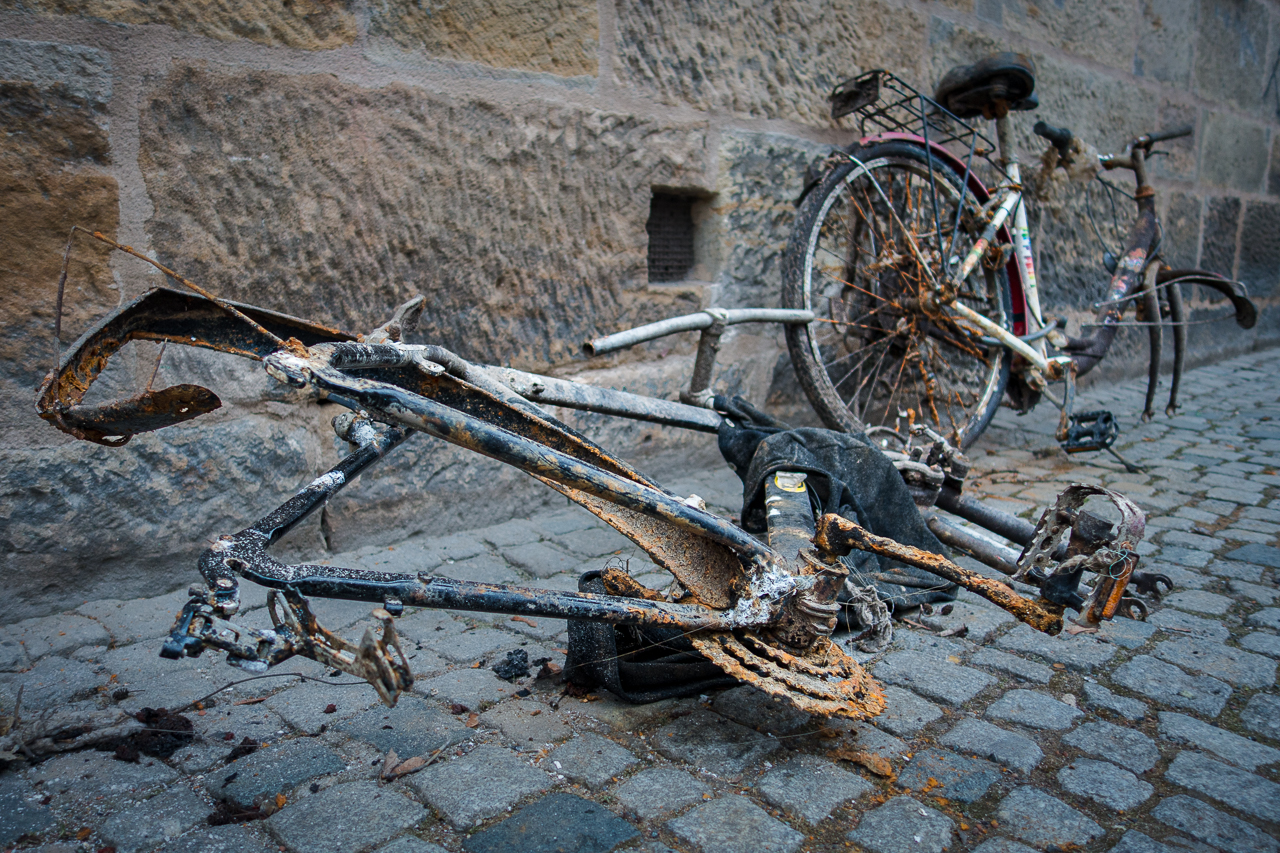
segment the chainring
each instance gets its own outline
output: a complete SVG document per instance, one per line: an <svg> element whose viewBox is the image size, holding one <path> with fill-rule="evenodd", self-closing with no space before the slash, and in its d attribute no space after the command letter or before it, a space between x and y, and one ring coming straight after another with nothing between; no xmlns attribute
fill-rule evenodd
<svg viewBox="0 0 1280 853"><path fill-rule="evenodd" d="M771 645L755 634L743 631L737 634L720 632L699 634L690 638L696 649L728 674L788 702L800 710L825 717L842 717L859 720L876 716L885 709L885 701L881 687L864 669L829 638L821 637L813 648L802 655L794 655Z"/></svg>

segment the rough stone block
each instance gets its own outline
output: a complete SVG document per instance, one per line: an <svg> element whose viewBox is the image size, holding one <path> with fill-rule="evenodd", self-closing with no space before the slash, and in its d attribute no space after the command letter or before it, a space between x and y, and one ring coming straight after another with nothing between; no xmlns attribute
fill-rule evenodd
<svg viewBox="0 0 1280 853"><path fill-rule="evenodd" d="M39 803L39 798L32 797L33 789L23 783L12 773L0 778L0 844L10 845L26 835L35 835L54 825L55 819L49 809Z"/></svg>
<svg viewBox="0 0 1280 853"><path fill-rule="evenodd" d="M1263 632L1253 632L1242 637L1239 641L1241 646L1251 651L1275 657L1280 658L1280 635Z"/></svg>
<svg viewBox="0 0 1280 853"><path fill-rule="evenodd" d="M979 644L988 642L999 628L1014 621L1013 617L1004 610L989 604L984 601L980 604L966 601L958 601L951 605L951 612L944 616L935 608L935 614L921 617L921 623L932 629L942 631L958 627L963 624L967 629L966 639Z"/></svg>
<svg viewBox="0 0 1280 853"><path fill-rule="evenodd" d="M721 851L725 853L752 853L764 849L790 853L799 848L805 837L773 817L746 798L732 795L708 802L669 822L666 827L678 838L702 853Z"/></svg>
<svg viewBox="0 0 1280 853"><path fill-rule="evenodd" d="M912 797L896 797L864 815L857 828L847 835L850 840L874 853L899 853L903 851L919 851L923 853L940 853L950 847L954 838L954 822L945 815L922 804Z"/></svg>
<svg viewBox="0 0 1280 853"><path fill-rule="evenodd" d="M1140 780L1132 773L1108 762L1080 758L1058 771L1057 778L1065 790L1078 796L1087 797L1116 811L1131 811L1146 801L1154 792L1154 787L1149 783Z"/></svg>
<svg viewBox="0 0 1280 853"><path fill-rule="evenodd" d="M981 720L969 718L963 720L946 734L939 739L940 743L963 752L987 757L1001 764L1026 774L1035 768L1043 757L1043 753L1036 743L1027 738Z"/></svg>
<svg viewBox="0 0 1280 853"><path fill-rule="evenodd" d="M597 526L556 536L554 540L558 546L582 559L614 554L624 550L629 551L636 547L632 541L612 528Z"/></svg>
<svg viewBox="0 0 1280 853"><path fill-rule="evenodd" d="M121 853L151 849L160 843L173 839L205 820L211 809L207 802L187 788L179 785L112 816L102 824L99 833L102 839Z"/></svg>
<svg viewBox="0 0 1280 853"><path fill-rule="evenodd" d="M1249 113L1257 109L1265 83L1267 54L1266 39L1268 16L1266 7L1261 3L1250 0L1235 3L1228 0L1199 0L1199 13L1196 25L1195 91L1210 102L1228 103Z"/></svg>
<svg viewBox="0 0 1280 853"><path fill-rule="evenodd" d="M1156 656L1168 662L1175 663L1191 671L1214 675L1237 686L1255 688L1264 688L1275 684L1276 661L1263 656L1233 648L1210 640L1195 638L1185 638L1158 643L1154 651Z"/></svg>
<svg viewBox="0 0 1280 853"><path fill-rule="evenodd" d="M1229 559L1236 560L1280 569L1280 548L1257 544L1249 544L1234 550L1225 556Z"/></svg>
<svg viewBox="0 0 1280 853"><path fill-rule="evenodd" d="M510 697L515 689L509 683L497 678L494 673L487 669L462 668L424 681L415 682L413 690L421 695L447 703L459 703L475 711Z"/></svg>
<svg viewBox="0 0 1280 853"><path fill-rule="evenodd" d="M1084 845L1104 834L1102 827L1081 813L1043 792L1024 786L1014 790L1000 804L996 813L1004 829L1037 849L1043 849L1053 846Z"/></svg>
<svg viewBox="0 0 1280 853"><path fill-rule="evenodd" d="M1139 700L1118 696L1102 685L1086 682L1084 686L1085 705L1089 707L1108 709L1128 719L1135 720L1140 720L1146 715L1146 705Z"/></svg>
<svg viewBox="0 0 1280 853"><path fill-rule="evenodd" d="M1225 683L1209 676L1190 676L1175 666L1145 655L1139 655L1119 667L1113 674L1115 682L1129 689L1166 704L1192 710L1210 717L1216 717L1221 711L1233 689Z"/></svg>
<svg viewBox="0 0 1280 853"><path fill-rule="evenodd" d="M914 734L943 715L937 706L909 691L898 687L886 686L884 692L886 703L886 710L875 719L876 726L900 737L906 737Z"/></svg>
<svg viewBox="0 0 1280 853"><path fill-rule="evenodd" d="M670 759L684 761L699 769L705 769L723 775L739 773L752 764L758 763L781 747L778 740L739 725L711 712L695 711L657 729L650 738L651 745L660 753Z"/></svg>
<svg viewBox="0 0 1280 853"><path fill-rule="evenodd" d="M616 789L613 794L621 806L641 820L646 821L674 812L710 796L710 788L686 772L668 767L653 767L636 774Z"/></svg>
<svg viewBox="0 0 1280 853"><path fill-rule="evenodd" d="M1261 124L1226 113L1210 112L1203 124L1199 174L1202 181L1213 186L1250 193L1263 191L1268 159L1268 149L1266 143L1266 129ZM1219 499L1231 500L1230 496Z"/></svg>
<svg viewBox="0 0 1280 853"><path fill-rule="evenodd" d="M1229 585L1233 593L1250 601L1265 604L1274 604L1280 597L1280 591L1274 588L1239 580L1231 580Z"/></svg>
<svg viewBox="0 0 1280 853"><path fill-rule="evenodd" d="M1203 227L1203 244L1200 262L1202 268L1230 277L1234 275L1236 247L1236 242L1242 205L1240 199L1233 197L1207 199Z"/></svg>
<svg viewBox="0 0 1280 853"><path fill-rule="evenodd" d="M996 645L1003 649L1037 655L1075 670L1088 671L1109 660L1119 651L1115 647L1098 641L1083 634L1072 637L1064 634L1053 638L1024 625L1019 625L997 639Z"/></svg>
<svg viewBox="0 0 1280 853"><path fill-rule="evenodd" d="M1118 843L1112 849L1111 853L1180 853L1185 848L1175 847L1158 842L1146 835L1135 830L1130 830L1124 834Z"/></svg>
<svg viewBox="0 0 1280 853"><path fill-rule="evenodd" d="M811 755L799 755L765 772L756 786L762 797L773 806L786 810L815 825L830 816L836 808L874 790L874 786L860 776L841 769L830 762Z"/></svg>
<svg viewBox="0 0 1280 853"><path fill-rule="evenodd" d="M1280 630L1280 608L1271 607L1262 609L1251 615L1246 619L1247 624L1258 627L1268 628L1272 630Z"/></svg>
<svg viewBox="0 0 1280 853"><path fill-rule="evenodd" d="M110 642L110 636L105 628L98 622L76 614L62 614L62 615L25 620L11 625L4 626L4 645L14 642L21 645L29 661L34 662L48 655L67 655L84 646L105 645Z"/></svg>
<svg viewBox="0 0 1280 853"><path fill-rule="evenodd" d="M279 844L264 838L264 833L250 828L252 824L214 827L204 827L164 844L155 853L279 853ZM438 853L438 849L423 851L390 851L390 853Z"/></svg>
<svg viewBox="0 0 1280 853"><path fill-rule="evenodd" d="M503 556L512 564L540 578L572 570L581 562L581 556L575 556L553 546L540 542L536 542L520 546L503 549Z"/></svg>
<svg viewBox="0 0 1280 853"><path fill-rule="evenodd" d="M1154 767L1161 757L1154 742L1143 733L1131 728L1117 726L1106 722L1096 721L1085 723L1064 737L1063 742L1088 754L1109 760L1135 773L1144 773Z"/></svg>
<svg viewBox="0 0 1280 853"><path fill-rule="evenodd" d="M525 640L518 636L504 631L482 627L447 636L447 641L438 644L438 651L445 658L456 663L488 662L490 658L497 659L503 656L498 651L516 647Z"/></svg>
<svg viewBox="0 0 1280 853"><path fill-rule="evenodd" d="M1048 695L1036 691L1022 690L1010 690L988 708L985 714L989 718L1011 722L1037 729L1058 730L1069 728L1081 713L1078 709L1059 701Z"/></svg>
<svg viewBox="0 0 1280 853"><path fill-rule="evenodd" d="M335 723L376 704L380 704L376 693L371 689L360 687L342 687L309 681L304 681L297 685L268 697L263 704L278 714L296 730L302 733L312 735L318 734L321 726L331 726ZM325 713L330 704L336 707L333 714Z"/></svg>
<svg viewBox="0 0 1280 853"><path fill-rule="evenodd" d="M1280 822L1280 785L1190 750L1184 750L1178 754L1166 772L1166 778L1171 782L1204 794L1241 811L1272 822Z"/></svg>
<svg viewBox="0 0 1280 853"><path fill-rule="evenodd" d="M31 713L64 705L76 700L88 698L106 683L108 676L91 665L61 657L47 657L25 672L0 674L0 685L5 685L15 694L20 687L23 691L22 709Z"/></svg>
<svg viewBox="0 0 1280 853"><path fill-rule="evenodd" d="M787 734L808 726L810 719L809 715L751 685L743 685L721 692L712 703L712 709L723 716L764 733Z"/></svg>
<svg viewBox="0 0 1280 853"><path fill-rule="evenodd" d="M113 755L103 752L76 752L53 758L28 771L27 782L38 784L46 794L53 796L53 806L94 802L107 806L121 807L124 803L148 796L175 782L179 778L176 772L158 761L149 759L136 763L118 762Z"/></svg>
<svg viewBox="0 0 1280 853"><path fill-rule="evenodd" d="M482 714L481 719L486 726L496 726L520 750L537 750L549 744L560 743L572 734L566 715L538 702L523 700L516 700L501 703Z"/></svg>
<svg viewBox="0 0 1280 853"><path fill-rule="evenodd" d="M529 765L507 749L483 744L461 758L437 764L411 777L410 784L430 805L456 828L461 830L500 813L526 796L542 792L551 787L552 780L547 774Z"/></svg>
<svg viewBox="0 0 1280 853"><path fill-rule="evenodd" d="M474 853L500 853L517 850L533 853L559 853L570 850L582 853L606 853L637 836L636 829L601 805L568 793L555 793L524 807L512 817L467 839L466 848Z"/></svg>
<svg viewBox="0 0 1280 853"><path fill-rule="evenodd" d="M1192 58L1186 47L1195 37L1196 10L1193 4L1171 0L1156 0L1143 8L1138 18L1138 43L1133 62L1133 70L1135 75L1174 85L1182 89L1188 88L1191 82Z"/></svg>
<svg viewBox="0 0 1280 853"><path fill-rule="evenodd" d="M955 705L964 704L984 689L996 683L994 678L978 670L957 665L920 652L905 651L892 653L884 658L874 669L875 676L885 682L908 688L927 697Z"/></svg>
<svg viewBox="0 0 1280 853"><path fill-rule="evenodd" d="M930 749L913 754L911 761L898 776L897 784L904 789L926 792L931 796L938 796L962 802L973 802L981 799L989 788L1002 777L997 766L985 760L960 756L946 750Z"/></svg>
<svg viewBox="0 0 1280 853"><path fill-rule="evenodd" d="M1143 621L1122 618L1105 622L1100 625L1096 637L1101 640L1130 649L1138 648L1145 644L1157 630L1155 626ZM1160 571L1166 574L1170 573L1161 566ZM1180 580L1174 580L1175 584L1179 584ZM1179 567L1167 567L1174 570Z"/></svg>
<svg viewBox="0 0 1280 853"><path fill-rule="evenodd" d="M1225 613L1234 604L1233 600L1225 596L1199 590L1192 590L1173 593L1166 598L1163 603L1169 606L1198 613L1217 615Z"/></svg>
<svg viewBox="0 0 1280 853"><path fill-rule="evenodd" d="M1252 697L1241 714L1241 722L1250 730L1275 740L1280 740L1280 697L1269 694L1258 694Z"/></svg>
<svg viewBox="0 0 1280 853"><path fill-rule="evenodd" d="M323 745L315 740L303 738L284 742L280 745L260 750L210 774L206 781L206 789L212 797L229 801L245 808L268 803L279 794L286 793L304 782L317 777L338 773L346 769L345 762ZM228 751L233 743L227 742Z"/></svg>
<svg viewBox="0 0 1280 853"><path fill-rule="evenodd" d="M1156 611L1146 621L1158 628L1163 628L1183 634L1188 633L1195 637L1200 637L1223 643L1229 636L1229 630L1218 620L1205 619L1174 609L1170 608Z"/></svg>
<svg viewBox="0 0 1280 853"><path fill-rule="evenodd" d="M1195 798L1180 794L1163 798L1152 811L1152 815L1165 824L1219 849L1254 853L1273 853L1280 847L1276 840L1244 821L1222 812Z"/></svg>
<svg viewBox="0 0 1280 853"><path fill-rule="evenodd" d="M1017 842L1004 838L997 837L989 839L974 849L973 853L1036 853L1030 848Z"/></svg>
<svg viewBox="0 0 1280 853"><path fill-rule="evenodd" d="M562 775L593 790L600 790L637 763L637 759L630 751L608 739L592 733L585 733L553 749L541 765L544 770Z"/></svg>
<svg viewBox="0 0 1280 853"><path fill-rule="evenodd" d="M1211 752L1232 763L1251 771L1260 766L1280 762L1280 751L1185 715L1172 712L1159 712L1159 732L1163 738Z"/></svg>
<svg viewBox="0 0 1280 853"><path fill-rule="evenodd" d="M353 737L371 744L383 753L393 749L402 760L415 756L429 756L438 750L461 743L469 739L473 733L455 717L413 696L403 696L394 708L387 708L380 703L345 722L338 724L338 728Z"/></svg>
<svg viewBox="0 0 1280 853"><path fill-rule="evenodd" d="M347 853L376 846L426 818L428 814L422 806L394 790L381 787L375 781L357 781L334 786L289 805L269 818L267 824L271 832L293 853Z"/></svg>
<svg viewBox="0 0 1280 853"><path fill-rule="evenodd" d="M981 666L985 666L1014 676L1025 681L1030 681L1041 684L1048 684L1052 678L1053 672L1050 668L1023 658L988 648L982 648L971 657L969 662Z"/></svg>

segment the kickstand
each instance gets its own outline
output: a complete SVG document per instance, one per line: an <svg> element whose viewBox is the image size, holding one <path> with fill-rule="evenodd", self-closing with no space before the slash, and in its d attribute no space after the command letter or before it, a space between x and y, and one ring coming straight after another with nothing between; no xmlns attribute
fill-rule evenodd
<svg viewBox="0 0 1280 853"><path fill-rule="evenodd" d="M1123 457L1109 445L1102 449L1104 449L1122 463L1126 471L1130 473L1145 473L1146 469L1130 462Z"/></svg>

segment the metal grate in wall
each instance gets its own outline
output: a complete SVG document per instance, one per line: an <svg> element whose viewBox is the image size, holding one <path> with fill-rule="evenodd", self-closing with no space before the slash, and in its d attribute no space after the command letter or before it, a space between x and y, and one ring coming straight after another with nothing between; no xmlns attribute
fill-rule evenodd
<svg viewBox="0 0 1280 853"><path fill-rule="evenodd" d="M649 218L646 224L649 242L648 247L648 278L650 282L670 282L684 280L694 265L694 226L692 214L693 197L659 192L654 192L651 201Z"/></svg>

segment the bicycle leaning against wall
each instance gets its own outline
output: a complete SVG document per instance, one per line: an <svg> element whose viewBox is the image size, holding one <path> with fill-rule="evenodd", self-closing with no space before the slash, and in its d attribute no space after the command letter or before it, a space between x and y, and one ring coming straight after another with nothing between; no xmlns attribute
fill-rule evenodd
<svg viewBox="0 0 1280 853"><path fill-rule="evenodd" d="M1034 67L1026 56L1004 53L947 72L931 99L889 73L878 69L839 85L830 96L833 117L857 116L860 141L824 160L802 197L784 268L783 307L813 311L813 323L787 326L787 343L803 388L828 427L899 437L902 421L930 423L962 449L971 445L987 426L1006 393L1015 407L1027 412L1044 395L1063 411L1056 436L1068 452L1109 449L1120 431L1110 412L1073 413L1075 381L1104 360L1120 326L1149 328L1150 366L1144 418L1150 418L1162 353L1162 326L1171 325L1175 349L1168 413L1176 411L1189 322L1211 322L1226 316L1190 321L1180 286L1195 284L1225 297L1239 326L1251 328L1257 313L1243 285L1207 271L1171 269L1159 257L1161 230L1145 165L1156 143L1192 134L1192 127L1137 136L1120 155L1093 155L1070 131L1037 122L1034 132L1051 143L1044 166L1080 169L1094 156L1102 169L1134 172L1136 213L1123 255L1103 257L1112 277L1086 336L1068 336L1065 321L1042 312L1024 202L1023 181L1011 137L1010 112L1035 108ZM995 120L996 145L980 130L977 119ZM1136 319L1123 319L1132 304Z"/></svg>

